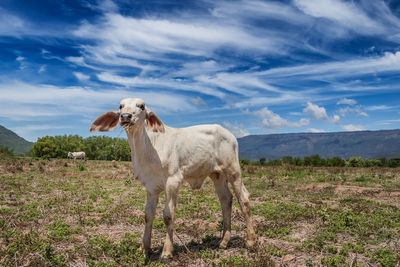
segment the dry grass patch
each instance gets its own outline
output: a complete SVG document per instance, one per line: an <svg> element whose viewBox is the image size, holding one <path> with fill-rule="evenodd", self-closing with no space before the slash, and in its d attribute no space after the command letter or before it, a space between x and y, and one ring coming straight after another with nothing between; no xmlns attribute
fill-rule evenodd
<svg viewBox="0 0 400 267"><path fill-rule="evenodd" d="M244 182L251 195L252 212L259 238L257 246L249 251L244 245L245 224L235 201L232 216L232 239L225 251L218 248L222 230L220 205L211 181L207 180L202 189L195 192L188 186L181 188L178 203L175 240L176 252L168 266L357 266L396 266L400 259L400 169L376 168L320 168L287 166L271 167L243 166ZM134 179L130 162L43 160L27 158L0 159L0 266L28 265L33 266L74 266L87 264L91 266L163 266L159 259L165 234L162 212L164 200L161 194L153 231L153 252L148 258L138 250L144 225L145 189Z"/></svg>

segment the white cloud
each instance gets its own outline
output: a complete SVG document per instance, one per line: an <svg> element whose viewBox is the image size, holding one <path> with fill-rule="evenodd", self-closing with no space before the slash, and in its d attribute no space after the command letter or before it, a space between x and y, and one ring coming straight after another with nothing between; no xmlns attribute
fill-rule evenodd
<svg viewBox="0 0 400 267"><path fill-rule="evenodd" d="M374 105L376 106L372 106L366 107L366 109L371 111L384 110L392 109L393 107L385 105Z"/></svg>
<svg viewBox="0 0 400 267"><path fill-rule="evenodd" d="M320 129L312 128L308 128L307 130L312 133L324 133L327 131Z"/></svg>
<svg viewBox="0 0 400 267"><path fill-rule="evenodd" d="M122 56L132 56L136 58L153 58L165 53L177 53L181 54L203 56L211 54L213 50L223 45L228 45L241 48L246 50L253 49L261 51L278 52L273 36L256 36L241 28L234 25L223 25L207 20L203 20L198 22L186 20L185 21L160 19L154 18L139 19L130 17L125 17L119 14L111 13L107 13L104 17L104 23L96 25L85 22L74 33L76 37L93 39L98 41L98 45L91 47L97 50L101 50L117 57Z"/></svg>
<svg viewBox="0 0 400 267"><path fill-rule="evenodd" d="M357 104L357 101L356 101L352 99L344 98L340 100L337 103L337 105L353 105Z"/></svg>
<svg viewBox="0 0 400 267"><path fill-rule="evenodd" d="M310 102L307 102L307 107L303 109L303 112L316 119L317 120L324 121L329 120L329 118L324 107L320 107L317 105Z"/></svg>
<svg viewBox="0 0 400 267"><path fill-rule="evenodd" d="M106 72L102 72L104 73L97 74L97 78L102 81L112 83L123 85L127 87L146 88L154 89L155 88L167 88L182 91L191 91L211 95L217 97L222 98L226 95L217 89L207 86L203 86L200 84L186 82L178 79L173 79L166 77L157 78L147 77L141 77L137 76L131 77L121 76Z"/></svg>
<svg viewBox="0 0 400 267"><path fill-rule="evenodd" d="M184 63L179 71L175 72L176 77L177 76L196 76L208 74L212 74L216 72L223 71L225 71L234 65L229 64L229 65L219 63L214 60L209 60L207 61L198 61L188 62Z"/></svg>
<svg viewBox="0 0 400 267"><path fill-rule="evenodd" d="M324 18L332 21L340 25L345 28L347 28L356 32L368 35L373 34L377 34L385 32L385 28L381 25L372 19L361 9L357 7L354 3L350 2L345 2L338 0L295 0L294 2L296 6L304 12L304 13L317 18Z"/></svg>
<svg viewBox="0 0 400 267"><path fill-rule="evenodd" d="M39 75L40 74L46 71L46 67L47 69L46 65L42 65L42 67L41 65L38 71Z"/></svg>
<svg viewBox="0 0 400 267"><path fill-rule="evenodd" d="M301 119L297 122L290 122L285 119L284 119L277 114L265 107L265 108L262 109L257 111L254 111L253 114L261 118L262 120L262 125L266 128L272 129L276 129L290 127L303 127L309 125L309 120L304 118Z"/></svg>
<svg viewBox="0 0 400 267"><path fill-rule="evenodd" d="M16 59L16 61L18 61L20 65L19 69L22 70L26 69L27 68L27 64L24 57L20 56L19 55Z"/></svg>
<svg viewBox="0 0 400 267"><path fill-rule="evenodd" d="M334 117L329 117L327 114L326 109L310 102L307 102L307 107L303 109L303 112L310 116L311 117L319 121L326 121L333 124L338 124L340 120L340 117L337 115L332 116Z"/></svg>
<svg viewBox="0 0 400 267"><path fill-rule="evenodd" d="M387 125L398 124L400 121L400 119L395 119L397 120L386 120L378 121L378 124L383 125Z"/></svg>
<svg viewBox="0 0 400 267"><path fill-rule="evenodd" d="M250 89L249 87L254 86L260 87L264 85L260 81L252 80L248 80L241 78L242 74L219 73L217 75L213 76L202 75L195 77L196 81L206 84L210 84L214 87L218 87L238 94L250 96L255 95L256 91Z"/></svg>
<svg viewBox="0 0 400 267"><path fill-rule="evenodd" d="M191 98L189 99L191 103L192 103L197 106L203 105L207 105L206 104L202 98L198 96L197 97Z"/></svg>
<svg viewBox="0 0 400 267"><path fill-rule="evenodd" d="M362 131L366 130L364 126L360 125L349 124L347 125L343 125L342 128L347 131Z"/></svg>
<svg viewBox="0 0 400 267"><path fill-rule="evenodd" d="M400 66L400 52L391 53L387 51L383 56L373 57L368 57L361 59L354 59L345 61L331 62L315 64L308 64L292 67L283 67L275 68L257 73L257 75L273 78L280 78L294 76L310 76L320 79L324 79L345 77L370 74L374 74L382 72L395 71L399 72ZM345 89L351 90L351 88L347 88Z"/></svg>
<svg viewBox="0 0 400 267"><path fill-rule="evenodd" d="M369 115L365 112L361 110L361 105L354 107L347 107L339 109L338 112L342 115L340 116L345 117L349 114L356 114L357 116L368 117Z"/></svg>
<svg viewBox="0 0 400 267"><path fill-rule="evenodd" d="M281 104L286 105L290 104L294 104L296 105L299 103L304 102L307 98L306 94L303 90L298 92L287 92L280 94L271 96L259 95L253 96L249 98L245 99L241 99L241 100L234 103L233 106L237 108L246 108L254 106L276 105Z"/></svg>
<svg viewBox="0 0 400 267"><path fill-rule="evenodd" d="M187 97L169 92L165 93L151 90L138 90L114 88L107 90L95 90L90 88L78 87L59 87L48 85L34 85L22 82L16 81L12 83L0 84L0 117L6 117L13 120L28 120L33 117L53 117L51 116L85 115L98 114L106 109L113 108L117 109L121 99L128 97L138 97L144 99L149 106L158 113L165 113L185 110L189 111L193 110L193 105Z"/></svg>
<svg viewBox="0 0 400 267"><path fill-rule="evenodd" d="M74 76L79 80L85 82L89 80L90 78L90 76L82 73L80 72L73 72Z"/></svg>
<svg viewBox="0 0 400 267"><path fill-rule="evenodd" d="M0 35L3 36L17 36L22 32L24 32L24 28L27 26L25 22L20 18L1 8L0 9Z"/></svg>
<svg viewBox="0 0 400 267"><path fill-rule="evenodd" d="M222 123L223 126L233 133L236 138L239 138L250 135L250 133L241 125L235 125L229 122L226 121Z"/></svg>
<svg viewBox="0 0 400 267"><path fill-rule="evenodd" d="M69 129L73 128L72 126L64 125L49 125L42 124L38 125L27 125L15 127L10 128L19 135L22 136L30 136L32 132L47 130L67 129Z"/></svg>

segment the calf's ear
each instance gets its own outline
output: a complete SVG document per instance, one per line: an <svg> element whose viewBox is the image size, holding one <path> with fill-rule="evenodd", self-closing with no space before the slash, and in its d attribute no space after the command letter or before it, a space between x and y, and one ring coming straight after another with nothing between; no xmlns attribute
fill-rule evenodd
<svg viewBox="0 0 400 267"><path fill-rule="evenodd" d="M164 124L163 123L157 115L157 114L149 109L146 109L146 115L147 127L148 129L152 129L155 132L164 132L165 130Z"/></svg>
<svg viewBox="0 0 400 267"><path fill-rule="evenodd" d="M118 125L120 113L119 111L109 111L104 113L95 120L92 124L90 128L90 132L100 131L104 132L105 131L111 131L115 129Z"/></svg>

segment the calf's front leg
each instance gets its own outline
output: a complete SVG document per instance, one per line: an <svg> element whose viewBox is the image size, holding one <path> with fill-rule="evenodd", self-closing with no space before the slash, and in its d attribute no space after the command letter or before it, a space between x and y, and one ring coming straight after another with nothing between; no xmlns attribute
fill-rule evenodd
<svg viewBox="0 0 400 267"><path fill-rule="evenodd" d="M167 259L172 257L173 249L173 234L174 228L175 212L177 200L178 192L181 182L179 177L170 177L167 181L165 190L166 194L166 198L164 211L163 216L164 214L164 220L167 230L167 232L163 249L161 256L162 259Z"/></svg>
<svg viewBox="0 0 400 267"><path fill-rule="evenodd" d="M153 193L148 191L147 194L146 206L145 211L145 229L142 242L142 250L146 253L148 253L151 247L151 241L152 227L156 209L159 197L159 193Z"/></svg>

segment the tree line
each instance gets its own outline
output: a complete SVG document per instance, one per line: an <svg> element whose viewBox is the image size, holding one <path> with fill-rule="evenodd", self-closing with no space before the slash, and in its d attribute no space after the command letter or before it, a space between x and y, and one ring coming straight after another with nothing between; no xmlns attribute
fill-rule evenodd
<svg viewBox="0 0 400 267"><path fill-rule="evenodd" d="M47 136L40 138L35 142L31 151L26 156L31 156L45 158L67 158L68 152L83 151L86 153L86 158L92 160L107 160L130 161L131 157L130 152L130 148L127 140L122 138L113 138L105 136L93 136L85 138L77 135L65 135L61 136ZM285 156L280 159L274 159L268 160L262 157L257 161L253 161L246 159L240 159L241 164L246 165L273 166L289 165L300 166L329 167L400 167L400 159L396 158L388 159L384 158L374 159L364 159L360 157L352 157L345 159L337 157L329 158L323 158L318 155L312 155L301 158L299 157ZM6 147L0 145L0 157L6 157L13 156L13 151Z"/></svg>
<svg viewBox="0 0 400 267"><path fill-rule="evenodd" d="M329 158L322 158L318 155L311 155L303 158L297 157L285 156L280 159L265 160L265 158L261 158L257 161L251 161L247 159L240 159L241 164L246 165L274 166L290 165L299 166L328 167L392 167L400 167L400 158L396 158L388 159L384 158L374 159L364 159L361 157L352 157L345 159L337 157Z"/></svg>
<svg viewBox="0 0 400 267"><path fill-rule="evenodd" d="M127 140L120 138L113 138L105 136L93 136L85 138L77 135L64 135L62 136L46 136L38 139L34 144L32 150L32 156L46 158L66 158L69 152L84 151L86 154L86 158L92 160L106 160L129 161L131 160L130 152L130 148Z"/></svg>

